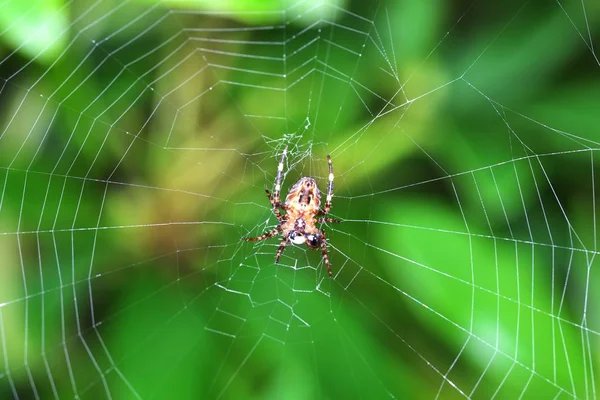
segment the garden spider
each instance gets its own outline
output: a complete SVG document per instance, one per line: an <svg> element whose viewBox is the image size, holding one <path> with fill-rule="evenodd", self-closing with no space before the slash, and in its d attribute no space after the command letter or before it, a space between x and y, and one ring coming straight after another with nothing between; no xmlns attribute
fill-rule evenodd
<svg viewBox="0 0 600 400"><path fill-rule="evenodd" d="M274 192L272 196L269 190L265 189L279 224L271 231L255 238L244 238L245 241L259 241L267 239L281 233L283 237L276 254L275 263L278 263L286 244L290 243L299 245L304 244L311 248L316 250L320 247L328 272L330 279L332 275L331 267L328 256L325 232L315 226L315 223L339 223L339 220L330 218L316 218L330 213L334 178L331 157L327 155L329 170L326 202L324 209L320 208L321 195L315 180L310 177L302 177L293 185L286 197L285 204L280 202L280 192L285 158L287 153L287 145L284 150L278 168ZM280 209L286 212L281 214Z"/></svg>

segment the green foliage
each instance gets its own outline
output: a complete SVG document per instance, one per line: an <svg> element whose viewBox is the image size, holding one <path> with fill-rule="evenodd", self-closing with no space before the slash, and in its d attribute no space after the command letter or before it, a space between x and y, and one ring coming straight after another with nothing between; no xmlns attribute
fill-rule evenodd
<svg viewBox="0 0 600 400"><path fill-rule="evenodd" d="M381 208L394 211L385 219L395 224L381 230L379 241L385 249L394 249L380 261L389 268L390 283L397 287L414 313L428 329L453 348L464 350L464 356L469 359L470 368L487 371L485 378L493 383L490 387L502 385L503 397L517 397L532 372L537 380L547 376L556 376L556 386L569 386L573 375L579 391L585 391L582 351L577 338L579 329L575 327L561 327L554 317L553 298L557 293L550 292L551 272L539 265L551 265L553 252L550 247L537 247L527 243L514 243L494 237L476 234L482 228L462 219L459 205L450 210L442 204L405 201L387 205ZM539 384L538 395L546 398L556 391L556 387ZM561 320L574 320L567 312L561 312ZM561 358L561 346L567 346L565 358ZM505 379L508 369L512 370L509 377Z"/></svg>
<svg viewBox="0 0 600 400"><path fill-rule="evenodd" d="M33 3L25 1L8 1L3 3L0 15L0 29L3 41L19 51L26 57L33 58L45 63L51 62L63 51L67 41L67 33L69 22L68 9L62 0L44 0Z"/></svg>
<svg viewBox="0 0 600 400"><path fill-rule="evenodd" d="M593 397L598 367L594 343L599 329L596 260L596 187L600 81L595 49L600 15L595 4L531 2L472 3L429 1L312 1L282 0L81 2L43 1L34 6L14 0L0 4L1 55L0 176L0 319L1 346L0 395L29 395L94 398L286 398L476 398ZM276 222L263 190L274 185L277 163L285 145L289 148L283 191L301 176L314 176L323 190L328 175L326 155L332 154L335 172L333 215L345 221L325 226L335 279L327 280L319 252L288 245L278 265L273 263L280 237L254 244L240 241L273 228Z"/></svg>

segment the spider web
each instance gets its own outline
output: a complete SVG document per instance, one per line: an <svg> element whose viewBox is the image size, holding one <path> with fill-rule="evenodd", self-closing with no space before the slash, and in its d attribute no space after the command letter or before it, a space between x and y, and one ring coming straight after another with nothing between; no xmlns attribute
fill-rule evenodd
<svg viewBox="0 0 600 400"><path fill-rule="evenodd" d="M13 0L0 4L2 22L0 152L0 395L27 398L271 397L596 398L599 327L595 180L598 122L597 6L591 2L532 2L491 6L478 3L312 1L202 3L195 9L182 1L44 2L20 9ZM246 244L240 238L269 232L277 223L263 190L273 188L279 156L288 146L282 194L301 176L314 176L323 191L328 179L326 154L331 154L336 176L332 215L344 222L324 226L334 277L330 281L319 253L289 245L276 266L273 262L279 239Z"/></svg>

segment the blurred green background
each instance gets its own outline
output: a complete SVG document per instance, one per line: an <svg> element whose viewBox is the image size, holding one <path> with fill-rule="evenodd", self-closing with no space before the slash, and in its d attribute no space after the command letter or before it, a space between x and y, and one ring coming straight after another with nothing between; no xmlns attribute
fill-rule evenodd
<svg viewBox="0 0 600 400"><path fill-rule="evenodd" d="M600 336L596 212L600 111L600 2L524 2L303 0L155 1L6 0L0 8L0 398L481 398L597 398ZM259 235L276 225L263 188L273 189L278 159L287 145L284 192L301 176L314 176L324 190L328 172L326 154L332 155L336 178L332 214L344 222L326 227L334 278L329 280L319 253L288 245L279 265L273 264L279 238L257 243L241 242L242 237Z"/></svg>

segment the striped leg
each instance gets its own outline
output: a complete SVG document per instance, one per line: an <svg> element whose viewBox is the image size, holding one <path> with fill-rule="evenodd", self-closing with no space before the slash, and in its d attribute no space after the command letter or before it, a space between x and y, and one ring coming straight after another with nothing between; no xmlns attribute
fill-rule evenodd
<svg viewBox="0 0 600 400"><path fill-rule="evenodd" d="M277 251L276 256L275 262L276 264L279 263L279 260L282 253L287 243L287 238L286 238L284 239L283 239Z"/></svg>
<svg viewBox="0 0 600 400"><path fill-rule="evenodd" d="M287 146L286 146L283 152L280 163L278 165L277 178L276 178L274 195L273 197L275 204L281 204L280 198L281 182L283 173L284 163L287 152Z"/></svg>
<svg viewBox="0 0 600 400"><path fill-rule="evenodd" d="M274 236L279 232L281 231L281 226L278 225L276 228L271 231L264 234L258 237L250 238L244 238L244 241L260 241L265 240Z"/></svg>
<svg viewBox="0 0 600 400"><path fill-rule="evenodd" d="M334 182L334 178L332 162L330 155L327 155L328 165L329 169L328 182L327 192L326 203L324 208L324 212L325 214L329 213L331 207L331 203L333 194Z"/></svg>
<svg viewBox="0 0 600 400"><path fill-rule="evenodd" d="M328 273L330 278L332 278L331 264L330 264L328 256L327 247L327 242L326 238L325 233L324 231L321 231L321 245L322 257L326 265Z"/></svg>
<svg viewBox="0 0 600 400"><path fill-rule="evenodd" d="M341 221L337 219L329 218L319 218L317 221L317 223L340 223Z"/></svg>
<svg viewBox="0 0 600 400"><path fill-rule="evenodd" d="M265 189L267 196L269 200L272 205L273 209L278 220L281 220L283 217L280 212L280 208L284 208L283 207L281 203L276 203L273 197L268 189Z"/></svg>

